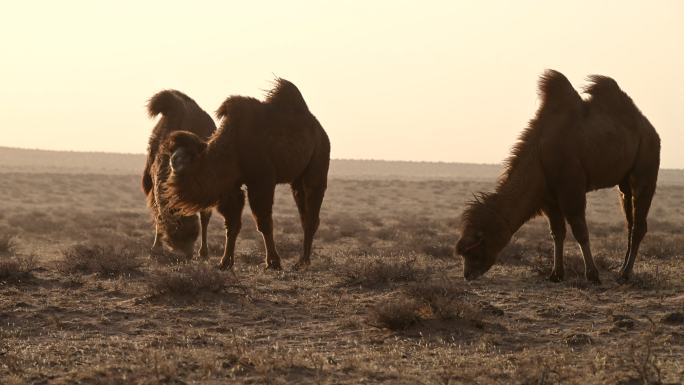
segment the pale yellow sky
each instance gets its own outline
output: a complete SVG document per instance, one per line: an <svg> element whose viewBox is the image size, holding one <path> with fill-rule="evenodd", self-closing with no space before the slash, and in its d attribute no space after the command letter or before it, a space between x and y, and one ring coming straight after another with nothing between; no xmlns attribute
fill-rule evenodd
<svg viewBox="0 0 684 385"><path fill-rule="evenodd" d="M464 1L216 1L177 2L173 1L26 1L0 7L0 145L48 149L126 152L144 152L153 122L145 117L145 101L160 88L176 88L188 94L212 115L224 98L234 93L261 97L275 75L294 81L331 137L333 158L355 158L499 163L537 108L536 78L547 67L561 71L579 88L588 74L597 73L612 76L628 92L660 133L663 142L662 167L684 168L684 1Z"/></svg>

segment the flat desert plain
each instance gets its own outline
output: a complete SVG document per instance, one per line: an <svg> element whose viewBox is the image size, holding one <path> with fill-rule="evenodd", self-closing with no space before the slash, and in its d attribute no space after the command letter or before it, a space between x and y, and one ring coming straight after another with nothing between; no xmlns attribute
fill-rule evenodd
<svg viewBox="0 0 684 385"><path fill-rule="evenodd" d="M278 187L274 209L276 239L285 267L283 271L264 271L262 242L246 206L234 272L216 270L224 239L223 219L215 213L209 226L209 260L180 261L169 255L152 258L147 254L153 238L152 224L139 183L144 157L140 155L65 153L0 148L0 384L467 384L682 384L684 373L684 171L662 170L649 221L649 228L630 283L619 286L615 279L626 248L625 226L614 189L589 194L588 214L592 244L603 282L597 286L585 283L580 253L570 234L566 243L566 281L553 284L546 279L551 270L552 244L544 218L537 218L524 225L500 256L498 264L480 280L464 282L461 258L453 255L460 213L474 192L492 189L500 167L482 165L334 160L310 269L291 271L300 251L302 232L288 185Z"/></svg>

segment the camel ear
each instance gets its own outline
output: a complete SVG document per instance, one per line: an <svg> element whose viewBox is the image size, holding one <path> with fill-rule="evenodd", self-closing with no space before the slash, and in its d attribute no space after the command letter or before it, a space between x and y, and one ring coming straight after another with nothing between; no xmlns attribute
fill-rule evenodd
<svg viewBox="0 0 684 385"><path fill-rule="evenodd" d="M207 149L207 142L203 141L200 141L196 142L195 154L197 154L203 152Z"/></svg>

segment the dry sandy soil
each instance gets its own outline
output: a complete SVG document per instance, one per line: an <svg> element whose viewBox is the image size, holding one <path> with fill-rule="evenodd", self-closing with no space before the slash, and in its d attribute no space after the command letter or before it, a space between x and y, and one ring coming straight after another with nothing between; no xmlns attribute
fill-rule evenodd
<svg viewBox="0 0 684 385"><path fill-rule="evenodd" d="M461 260L453 256L459 214L472 192L492 188L493 179L380 178L367 175L332 178L326 198L311 269L299 273L290 270L300 250L301 227L287 186L278 189L275 210L277 241L286 266L283 272L264 271L261 241L246 208L234 274L214 270L223 244L222 218L216 213L210 225L210 260L174 261L172 257L150 259L146 251L152 241L152 230L137 175L3 171L0 177L0 384L226 384L317 384L680 384L684 382L684 185L662 182L655 198L649 229L631 284L619 285L614 280L625 249L624 225L614 190L591 193L589 211L591 237L603 281L598 287L584 283L580 255L568 237L567 281L555 284L545 280L551 265L552 246L544 220L539 217L523 227L492 270L479 281L463 282Z"/></svg>

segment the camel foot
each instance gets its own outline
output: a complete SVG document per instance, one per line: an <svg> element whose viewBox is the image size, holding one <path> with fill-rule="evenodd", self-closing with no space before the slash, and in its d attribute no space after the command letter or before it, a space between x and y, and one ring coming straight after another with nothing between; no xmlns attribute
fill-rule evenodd
<svg viewBox="0 0 684 385"><path fill-rule="evenodd" d="M226 260L228 259L222 259L220 263L217 266L219 270L232 270L233 266L233 261L232 259Z"/></svg>
<svg viewBox="0 0 684 385"><path fill-rule="evenodd" d="M617 281L618 284L626 284L629 282L630 278L630 274L626 273L623 270L619 275L616 281Z"/></svg>
<svg viewBox="0 0 684 385"><path fill-rule="evenodd" d="M554 282L556 283L561 282L564 280L564 273L563 271L559 271L553 270L551 274L548 278L549 281Z"/></svg>
<svg viewBox="0 0 684 385"><path fill-rule="evenodd" d="M158 257L163 255L164 253L164 251L163 247L152 247L149 252L150 259L151 258Z"/></svg>
<svg viewBox="0 0 684 385"><path fill-rule="evenodd" d="M585 275L586 278L588 282L589 282L596 285L600 285L601 283L601 281L599 277L598 271L593 271L589 272L586 272Z"/></svg>
<svg viewBox="0 0 684 385"><path fill-rule="evenodd" d="M275 261L267 261L266 270L273 270L278 271L283 269L279 260Z"/></svg>
<svg viewBox="0 0 684 385"><path fill-rule="evenodd" d="M293 266L292 270L295 271L301 271L307 269L310 265L311 264L310 260L307 260L301 259Z"/></svg>
<svg viewBox="0 0 684 385"><path fill-rule="evenodd" d="M208 257L208 249L207 247L203 247L198 250L198 255L201 259L206 260Z"/></svg>

